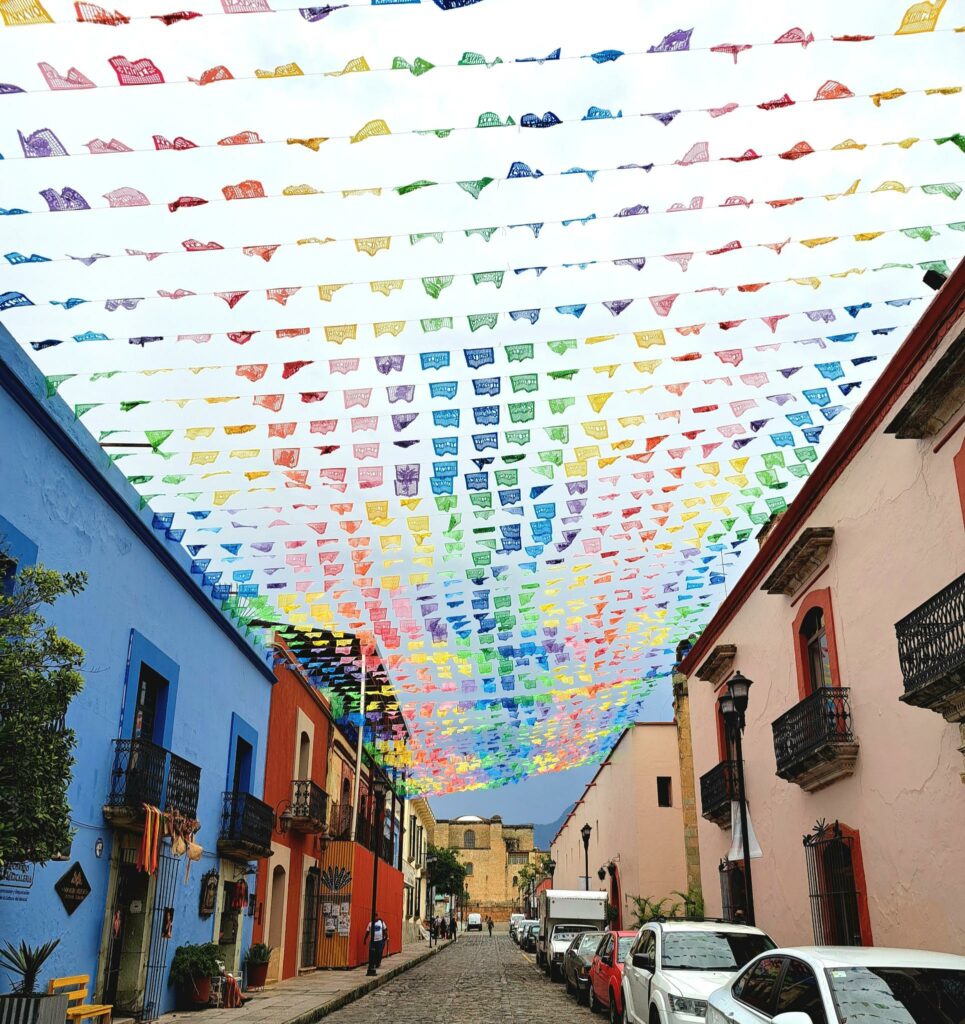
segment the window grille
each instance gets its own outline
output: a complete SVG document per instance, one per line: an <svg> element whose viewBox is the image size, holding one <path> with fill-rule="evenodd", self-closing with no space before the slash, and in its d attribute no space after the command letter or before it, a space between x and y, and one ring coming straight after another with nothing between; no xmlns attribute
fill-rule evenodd
<svg viewBox="0 0 965 1024"><path fill-rule="evenodd" d="M830 826L819 820L810 834L803 837L806 856L814 938L816 944L858 946L863 945L860 910L866 900L866 894L858 889L855 868L855 834L844 834L839 821Z"/></svg>
<svg viewBox="0 0 965 1024"><path fill-rule="evenodd" d="M746 894L743 867L741 862L722 859L719 865L719 872L722 906L722 916L725 921L733 923L746 922Z"/></svg>

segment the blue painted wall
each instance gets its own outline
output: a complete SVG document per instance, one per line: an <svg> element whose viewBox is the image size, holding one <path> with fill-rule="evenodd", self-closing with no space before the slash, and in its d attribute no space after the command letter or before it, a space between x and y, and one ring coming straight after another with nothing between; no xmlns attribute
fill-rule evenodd
<svg viewBox="0 0 965 1024"><path fill-rule="evenodd" d="M0 385L0 540L6 532L13 557L36 561L60 571L85 569L89 575L88 587L80 597L63 599L49 611L49 621L86 650L84 691L73 701L66 720L77 736L76 763L69 795L76 832L69 862L39 865L26 903L0 898L0 938L36 944L59 936L62 940L43 977L97 973L113 833L101 814L110 786L113 738L130 735L140 660L169 678L164 746L202 768L198 817L203 825L197 838L206 851L185 886L183 865L177 875L173 940L168 945L162 1010L170 1009L174 993L167 985L167 967L177 944L216 940L217 915L202 921L198 913L200 876L219 864L216 854L222 795L230 768L236 733L252 742L251 791L261 797L272 677L263 657L233 630L229 637L184 587L198 588L188 571L189 557L177 545L161 540L182 565L180 581L12 398ZM46 404L132 509L138 496L76 423L59 398ZM75 859L80 862L94 891L69 918L52 886ZM42 394L42 382L8 334L0 326L0 369L12 367L34 394ZM244 917L243 948L250 942L251 919ZM105 843L102 858L94 856L98 837ZM0 974L0 991L6 990L7 978ZM138 514L149 525L150 512Z"/></svg>

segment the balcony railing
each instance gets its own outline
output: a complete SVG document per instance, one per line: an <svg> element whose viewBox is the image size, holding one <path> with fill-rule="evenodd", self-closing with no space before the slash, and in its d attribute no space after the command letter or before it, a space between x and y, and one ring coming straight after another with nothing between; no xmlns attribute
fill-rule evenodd
<svg viewBox="0 0 965 1024"><path fill-rule="evenodd" d="M201 771L199 767L172 753L170 753L164 804L167 811L176 810L191 819L196 816L199 797Z"/></svg>
<svg viewBox="0 0 965 1024"><path fill-rule="evenodd" d="M853 774L859 748L853 733L849 688L821 687L772 723L778 775L810 792L824 787L841 777Z"/></svg>
<svg viewBox="0 0 965 1024"><path fill-rule="evenodd" d="M114 821L137 819L142 813L145 804L169 811L176 810L190 818L196 816L200 783L200 768L148 740L140 739L113 740L114 756L110 779L110 789L104 808L105 816Z"/></svg>
<svg viewBox="0 0 965 1024"><path fill-rule="evenodd" d="M340 803L332 803L331 808L329 830L332 838L338 840L347 840L351 838L352 813L352 804Z"/></svg>
<svg viewBox="0 0 965 1024"><path fill-rule="evenodd" d="M731 808L731 801L737 799L737 761L729 760L721 763L700 777L701 804L703 817L723 827L730 824Z"/></svg>
<svg viewBox="0 0 965 1024"><path fill-rule="evenodd" d="M312 780L293 780L290 812L292 816L291 827L294 831L308 833L325 831L327 822L328 794Z"/></svg>
<svg viewBox="0 0 965 1024"><path fill-rule="evenodd" d="M332 803L329 824L330 838L334 840L350 840L352 833L352 805L345 803ZM376 843L375 830L370 819L359 814L356 822L355 841L372 852ZM391 864L394 860L394 845L389 837L383 836L379 845L381 859Z"/></svg>
<svg viewBox="0 0 965 1024"><path fill-rule="evenodd" d="M266 858L271 856L271 839L274 826L274 813L270 806L246 792L229 791L224 793L220 836L217 844L218 852L224 856L237 859Z"/></svg>
<svg viewBox="0 0 965 1024"><path fill-rule="evenodd" d="M899 698L906 703L935 711L951 722L965 722L965 573L895 625L905 693Z"/></svg>

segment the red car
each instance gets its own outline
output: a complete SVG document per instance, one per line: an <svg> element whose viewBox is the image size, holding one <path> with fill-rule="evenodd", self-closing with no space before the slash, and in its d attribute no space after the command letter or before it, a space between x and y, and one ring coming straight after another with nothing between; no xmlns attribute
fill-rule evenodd
<svg viewBox="0 0 965 1024"><path fill-rule="evenodd" d="M588 993L590 1010L597 1012L607 1010L611 1024L623 1024L622 986L623 962L637 934L633 931L617 931L607 933L592 961L589 972L589 986Z"/></svg>

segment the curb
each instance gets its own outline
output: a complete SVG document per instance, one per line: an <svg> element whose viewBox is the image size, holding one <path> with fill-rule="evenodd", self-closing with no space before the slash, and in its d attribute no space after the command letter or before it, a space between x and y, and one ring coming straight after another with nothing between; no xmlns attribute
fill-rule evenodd
<svg viewBox="0 0 965 1024"><path fill-rule="evenodd" d="M411 959L380 974L375 978L367 981L304 1013L284 1021L283 1024L312 1024L370 993L406 971L423 963L452 945L452 940L443 945L438 945Z"/></svg>

